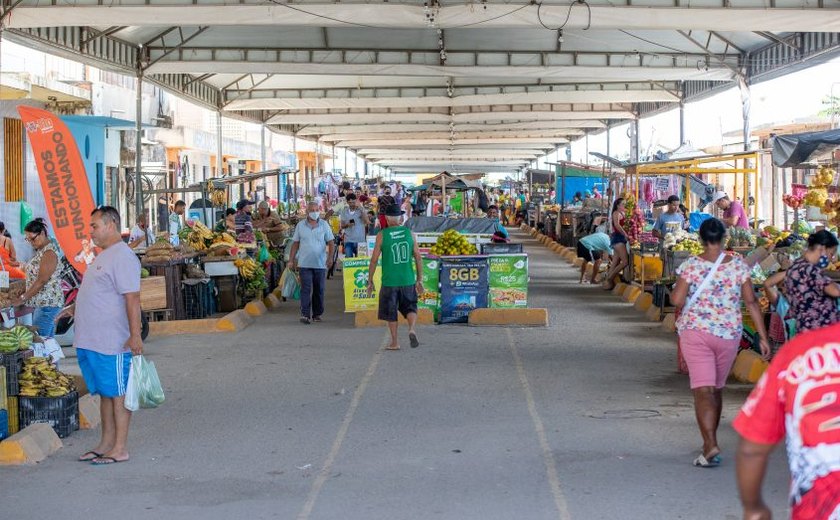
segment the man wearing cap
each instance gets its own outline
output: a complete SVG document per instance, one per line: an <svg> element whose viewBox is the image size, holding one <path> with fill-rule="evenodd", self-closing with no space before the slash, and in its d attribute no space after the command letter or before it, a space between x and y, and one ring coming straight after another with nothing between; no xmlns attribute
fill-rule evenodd
<svg viewBox="0 0 840 520"><path fill-rule="evenodd" d="M726 193L722 191L717 191L713 198L713 202L719 209L723 211L723 216L722 220L727 227L733 227L747 229L749 228L749 222L745 211L741 203L736 201L731 201Z"/></svg>
<svg viewBox="0 0 840 520"><path fill-rule="evenodd" d="M292 239L293 243L290 252L289 268L293 270L300 266L301 297L301 316L300 321L305 324L309 324L313 321L320 322L324 311L324 294L327 269L332 267L335 244L334 235L330 226L326 221L320 218L320 207L315 201L307 203L307 218L297 224Z"/></svg>
<svg viewBox="0 0 840 520"><path fill-rule="evenodd" d="M657 218L652 231L653 235L662 240L668 233L680 230L684 228L685 220L679 210L680 202L680 198L676 195L670 195L667 200L667 209Z"/></svg>
<svg viewBox="0 0 840 520"><path fill-rule="evenodd" d="M423 293L422 276L422 261L416 238L409 228L399 224L403 212L398 205L392 204L385 209L384 215L387 220L387 226L378 233L369 268L368 295L374 290L374 277L380 257L382 266L382 281L379 293L379 301L378 318L388 323L391 339L388 350L399 350L398 331L398 311L408 320L410 345L415 349L419 344L415 328L417 317L418 294Z"/></svg>
<svg viewBox="0 0 840 520"><path fill-rule="evenodd" d="M234 217L235 227L235 234L239 243L249 243L254 242L253 224L251 215L252 211L253 202L246 199L241 199L236 206L237 211Z"/></svg>

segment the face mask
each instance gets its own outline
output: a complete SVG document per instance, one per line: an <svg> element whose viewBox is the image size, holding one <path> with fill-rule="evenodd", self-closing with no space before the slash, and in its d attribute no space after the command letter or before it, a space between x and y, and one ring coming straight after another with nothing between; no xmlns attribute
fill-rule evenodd
<svg viewBox="0 0 840 520"><path fill-rule="evenodd" d="M314 220L318 220L320 215L320 213L318 212L309 212L308 215L310 219Z"/></svg>
<svg viewBox="0 0 840 520"><path fill-rule="evenodd" d="M826 268L830 265L830 261L828 256L826 255L821 255L817 263L817 266L822 269Z"/></svg>

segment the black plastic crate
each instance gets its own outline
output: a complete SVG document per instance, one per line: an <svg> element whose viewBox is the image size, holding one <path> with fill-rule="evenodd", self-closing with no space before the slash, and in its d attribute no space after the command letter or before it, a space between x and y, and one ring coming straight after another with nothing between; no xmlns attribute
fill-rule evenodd
<svg viewBox="0 0 840 520"><path fill-rule="evenodd" d="M187 319L198 319L208 317L216 313L216 291L215 284L212 278L199 281L182 282L185 311Z"/></svg>
<svg viewBox="0 0 840 520"><path fill-rule="evenodd" d="M13 353L0 354L0 361L6 369L6 383L7 395L12 396L19 395L19 388L18 377L23 368L23 364L25 359L32 357L34 353L30 348L26 350Z"/></svg>
<svg viewBox="0 0 840 520"><path fill-rule="evenodd" d="M34 423L45 423L50 425L60 438L64 438L79 429L79 408L78 403L79 397L78 392L74 391L62 397L19 397L20 429Z"/></svg>

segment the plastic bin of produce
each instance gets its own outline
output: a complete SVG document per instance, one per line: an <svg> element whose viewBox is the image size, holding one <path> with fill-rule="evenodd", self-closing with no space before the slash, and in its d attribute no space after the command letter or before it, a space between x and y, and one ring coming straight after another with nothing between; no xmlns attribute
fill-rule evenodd
<svg viewBox="0 0 840 520"><path fill-rule="evenodd" d="M19 397L20 429L34 423L44 423L49 424L60 438L64 438L79 429L79 410L78 403L79 397L78 392L74 391L62 397Z"/></svg>
<svg viewBox="0 0 840 520"><path fill-rule="evenodd" d="M24 359L28 358L33 356L33 352L30 348L26 350L12 353L0 354L0 362L6 369L6 378L5 376L6 391L8 396L15 396L19 394L19 389L18 376L22 369Z"/></svg>

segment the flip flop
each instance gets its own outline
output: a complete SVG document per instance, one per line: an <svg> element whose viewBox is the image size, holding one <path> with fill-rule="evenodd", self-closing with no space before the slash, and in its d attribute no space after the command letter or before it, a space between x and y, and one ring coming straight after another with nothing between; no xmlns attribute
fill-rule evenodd
<svg viewBox="0 0 840 520"><path fill-rule="evenodd" d="M99 458L103 456L103 454L93 451L87 451L80 456L78 460L80 462L90 462L95 459ZM93 457L86 457L89 455L93 455Z"/></svg>
<svg viewBox="0 0 840 520"><path fill-rule="evenodd" d="M702 454L693 461L693 465L697 467L702 467L706 468L715 467L719 466L721 462L721 458L719 454L715 455L708 459Z"/></svg>
<svg viewBox="0 0 840 520"><path fill-rule="evenodd" d="M409 333L410 344L411 348L417 348L419 345L419 341L416 334L416 333L411 332L413 333Z"/></svg>
<svg viewBox="0 0 840 520"><path fill-rule="evenodd" d="M106 456L102 456L91 460L91 465L97 466L101 466L114 464L126 462L130 459L118 460L112 457Z"/></svg>
<svg viewBox="0 0 840 520"><path fill-rule="evenodd" d="M394 351L400 350L400 348L399 346L395 347L388 346L384 349Z"/></svg>

